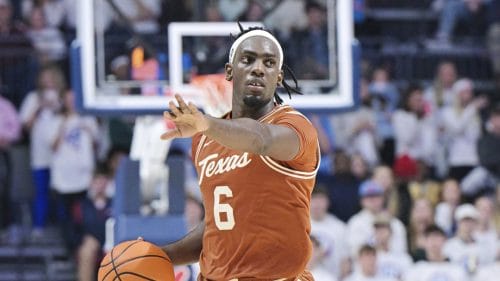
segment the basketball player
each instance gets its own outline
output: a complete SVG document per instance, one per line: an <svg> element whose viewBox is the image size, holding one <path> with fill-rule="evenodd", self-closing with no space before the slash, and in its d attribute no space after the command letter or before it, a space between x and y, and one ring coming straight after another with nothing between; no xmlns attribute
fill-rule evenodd
<svg viewBox="0 0 500 281"><path fill-rule="evenodd" d="M281 105L282 99L275 93L277 85L282 85L289 91L293 91L283 79L283 51L275 37L265 30L253 28L240 32L230 50L229 61L225 66L226 79L233 82L232 111L220 119L201 113L192 103L186 104L180 96L176 96L177 103L169 102L170 112L165 112L165 118L176 123L176 129L162 134L163 139L193 137L192 157L197 170L206 213L204 222L181 240L163 247L175 265L199 261L201 272L197 280L313 280L311 274L305 269L311 254L309 206L311 194L320 160L317 135L311 123L301 114L289 106Z"/></svg>

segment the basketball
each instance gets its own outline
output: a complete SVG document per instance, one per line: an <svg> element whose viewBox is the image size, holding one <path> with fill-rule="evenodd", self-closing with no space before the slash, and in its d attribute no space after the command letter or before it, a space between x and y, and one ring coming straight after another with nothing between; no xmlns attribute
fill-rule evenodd
<svg viewBox="0 0 500 281"><path fill-rule="evenodd" d="M123 242L115 246L104 258L101 262L98 273L98 281L105 281L120 280L124 281L141 280L170 281L175 280L174 275L173 266L169 257L158 246L140 239Z"/></svg>

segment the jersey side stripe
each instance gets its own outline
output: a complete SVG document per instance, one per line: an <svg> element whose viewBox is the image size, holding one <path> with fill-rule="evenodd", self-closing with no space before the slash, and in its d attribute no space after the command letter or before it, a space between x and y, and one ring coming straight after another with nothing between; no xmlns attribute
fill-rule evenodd
<svg viewBox="0 0 500 281"><path fill-rule="evenodd" d="M317 176L315 174L307 176L297 175L299 174L291 173L287 172L279 167L275 166L267 161L263 156L260 156L260 157L267 166L273 170L277 172L285 175L288 176L300 179L305 179L303 180L315 178L313 177Z"/></svg>

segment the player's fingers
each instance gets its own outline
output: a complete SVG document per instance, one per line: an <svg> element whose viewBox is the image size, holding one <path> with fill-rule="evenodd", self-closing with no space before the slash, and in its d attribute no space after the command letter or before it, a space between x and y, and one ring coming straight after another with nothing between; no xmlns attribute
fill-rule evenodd
<svg viewBox="0 0 500 281"><path fill-rule="evenodd" d="M187 105L183 99L179 94L175 94L175 97L179 105L180 110L184 113L190 113L190 111Z"/></svg>
<svg viewBox="0 0 500 281"><path fill-rule="evenodd" d="M181 136L179 131L177 130L173 130L166 132L161 135L160 138L160 139L165 140L176 138Z"/></svg>
<svg viewBox="0 0 500 281"><path fill-rule="evenodd" d="M183 114L182 113L179 109L174 103L175 102L171 101L169 103L169 107L171 111L170 115L171 114L173 113L176 116L174 117L178 117Z"/></svg>
<svg viewBox="0 0 500 281"><path fill-rule="evenodd" d="M191 113L195 113L199 111L198 110L196 106L191 102L188 103L188 108L190 109Z"/></svg>
<svg viewBox="0 0 500 281"><path fill-rule="evenodd" d="M165 118L169 120L171 120L175 119L176 116L171 113L167 111L164 111L163 115L164 117Z"/></svg>

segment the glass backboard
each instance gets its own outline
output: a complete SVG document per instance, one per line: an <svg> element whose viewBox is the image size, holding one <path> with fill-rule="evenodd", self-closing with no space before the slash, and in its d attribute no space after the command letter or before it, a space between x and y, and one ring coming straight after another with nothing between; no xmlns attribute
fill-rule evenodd
<svg viewBox="0 0 500 281"><path fill-rule="evenodd" d="M157 114L165 110L174 93L178 93L201 108L215 115L221 114L229 109L232 88L231 83L224 80L222 73L231 43L230 34L237 34L239 30L236 22L194 22L170 23L168 27L162 27L160 33L156 35L137 33L125 24L104 30L102 22L109 14L120 13L115 7L103 6L104 0L77 1L80 10L77 32L77 38L72 45L72 78L79 108L84 112L99 114ZM306 30L292 31L274 30L285 51L285 62L294 70L299 80L299 86L304 95L293 95L290 100L284 92L282 96L285 102L303 111L327 111L351 108L356 102L359 50L353 37L352 1L325 0L324 23L324 34L315 34ZM307 44L315 35L324 37L324 50L318 49L318 44ZM267 27L266 20L262 22L242 22L243 27L256 26ZM316 55L317 68L311 67L308 57L303 54Z"/></svg>

